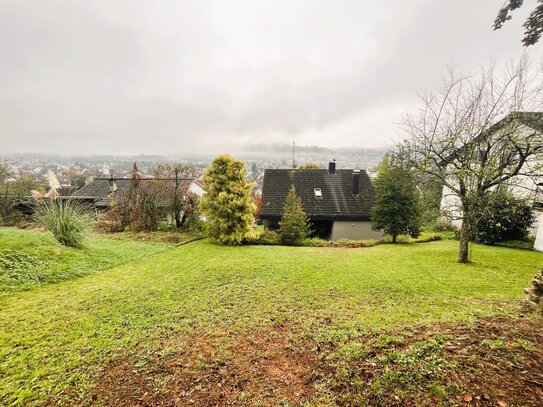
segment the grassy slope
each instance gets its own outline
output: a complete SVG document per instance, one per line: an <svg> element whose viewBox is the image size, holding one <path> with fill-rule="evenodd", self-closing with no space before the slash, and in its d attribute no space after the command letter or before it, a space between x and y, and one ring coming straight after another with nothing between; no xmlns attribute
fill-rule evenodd
<svg viewBox="0 0 543 407"><path fill-rule="evenodd" d="M66 280L114 267L164 250L170 246L164 244L123 241L114 242L108 239L100 238L92 238L87 241L83 250L65 247L57 243L50 234L12 228L0 228L0 256L7 249L30 256L39 263L31 265L26 265L17 270L3 273L0 267L0 296L16 291L28 289L39 285Z"/></svg>
<svg viewBox="0 0 543 407"><path fill-rule="evenodd" d="M542 264L543 254L510 249L474 246L475 265L455 264L456 242L445 241L416 245L385 245L362 249L268 247L264 246L222 247L201 241L167 251L149 258L79 279L12 295L0 301L0 402L17 400L26 404L42 402L52 395L69 388L78 393L83 393L101 368L124 349L147 348L152 353L166 350L155 348L157 339L194 334L209 335L226 332L247 333L286 321L302 335L306 332L317 332L317 340L325 341L356 331L367 331L408 324L461 319L469 320L475 316L514 312L522 295L522 289Z"/></svg>

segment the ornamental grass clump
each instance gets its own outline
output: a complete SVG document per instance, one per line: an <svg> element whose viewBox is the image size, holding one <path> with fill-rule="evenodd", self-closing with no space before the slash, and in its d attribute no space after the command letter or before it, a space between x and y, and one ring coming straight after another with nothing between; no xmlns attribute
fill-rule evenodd
<svg viewBox="0 0 543 407"><path fill-rule="evenodd" d="M51 233L58 242L65 246L79 248L83 247L83 243L92 221L91 216L87 208L73 201L58 199L46 199L37 203L34 219Z"/></svg>

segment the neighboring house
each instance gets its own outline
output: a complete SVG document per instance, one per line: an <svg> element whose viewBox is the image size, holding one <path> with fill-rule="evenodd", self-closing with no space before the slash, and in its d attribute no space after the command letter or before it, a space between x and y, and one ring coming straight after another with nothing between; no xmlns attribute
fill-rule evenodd
<svg viewBox="0 0 543 407"><path fill-rule="evenodd" d="M70 187L72 186L70 180L71 179L67 176L59 176L57 177L61 187Z"/></svg>
<svg viewBox="0 0 543 407"><path fill-rule="evenodd" d="M73 193L71 197L94 206L96 210L105 209L109 207L112 201L120 199L124 193L128 192L132 184L132 180L127 178L116 178L112 177L96 178ZM200 197L202 196L204 191L203 185L198 179L181 179L181 188L186 189ZM142 178L138 181L143 185L147 182L155 181L155 178ZM174 184L174 179L163 180Z"/></svg>
<svg viewBox="0 0 543 407"><path fill-rule="evenodd" d="M536 220L530 231L530 235L535 238L534 248L543 252L543 156L536 159L528 160L524 165L518 175L512 178L498 187L502 188L506 188L517 196L527 199L533 204L534 215ZM507 131L512 121L515 120L515 135L521 136L528 134L540 134L543 138L543 112L523 112L509 115L494 125L489 130L490 134L500 134L501 131ZM462 223L462 214L459 197L452 191L444 185L440 206L441 210L454 226L459 228Z"/></svg>
<svg viewBox="0 0 543 407"><path fill-rule="evenodd" d="M318 237L332 240L347 239L353 239L358 240L380 238L382 233L371 230L371 213L375 191L365 170L336 169L336 162L331 162L328 169L266 169L264 175L262 194L261 218L266 230L278 229L289 188L294 185L297 195L301 198L303 208L311 224L311 228Z"/></svg>
<svg viewBox="0 0 543 407"><path fill-rule="evenodd" d="M106 162L105 161L102 167L102 176L104 177L108 177L112 174L110 174L109 164Z"/></svg>
<svg viewBox="0 0 543 407"><path fill-rule="evenodd" d="M76 186L62 186L58 189L59 195L59 196L63 197L67 197L73 195L78 189L78 187Z"/></svg>

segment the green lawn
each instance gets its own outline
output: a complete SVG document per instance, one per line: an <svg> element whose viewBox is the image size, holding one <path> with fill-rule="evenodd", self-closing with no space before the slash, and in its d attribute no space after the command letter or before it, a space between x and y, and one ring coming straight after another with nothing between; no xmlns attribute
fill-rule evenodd
<svg viewBox="0 0 543 407"><path fill-rule="evenodd" d="M165 244L125 240L114 242L102 237L93 237L86 242L83 249L68 248L58 244L50 234L34 232L12 228L0 228L0 297L14 291L26 290L36 286L62 281L111 268L132 261L137 260L162 251L171 246Z"/></svg>
<svg viewBox="0 0 543 407"><path fill-rule="evenodd" d="M45 235L11 229L0 229L0 249L10 248L46 258L52 245L63 260L64 270L74 267L76 275L103 270L80 278L34 288L25 292L15 292L0 298L0 404L18 403L22 405L40 404L57 395L58 400L75 400L87 392L108 362L127 352L137 360L191 348L191 341L195 336L217 338L219 345L230 335L250 336L253 332L264 332L280 325L289 327L289 334L301 338L311 338L318 347L368 333L440 321L472 320L478 316L516 313L523 289L543 263L543 253L475 245L472 250L474 264L462 265L455 263L457 242L449 240L420 244L381 245L369 248L357 249L257 246L223 247L202 240L177 248L142 242L92 240L83 252L62 248Z"/></svg>

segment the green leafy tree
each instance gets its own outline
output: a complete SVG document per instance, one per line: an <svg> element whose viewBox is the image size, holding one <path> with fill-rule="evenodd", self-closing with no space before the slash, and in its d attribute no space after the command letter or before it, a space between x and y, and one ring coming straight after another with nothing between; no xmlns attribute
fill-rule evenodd
<svg viewBox="0 0 543 407"><path fill-rule="evenodd" d="M9 172L7 166L0 162L0 185L3 185L5 182L9 174Z"/></svg>
<svg viewBox="0 0 543 407"><path fill-rule="evenodd" d="M254 220L254 214L255 206L253 197L251 196L252 184L248 182L245 176L246 172L245 163L226 155L221 155L214 160L204 176L204 187L205 193L201 200L200 207L201 213L206 219L206 229L208 236L223 244L240 244L249 231Z"/></svg>
<svg viewBox="0 0 543 407"><path fill-rule="evenodd" d="M10 195L22 198L30 196L32 190L36 190L41 193L46 191L43 185L34 180L30 175L21 175L15 182L7 184L8 186L8 190Z"/></svg>
<svg viewBox="0 0 543 407"><path fill-rule="evenodd" d="M293 185L289 191L284 206L281 220L279 224L280 228L279 233L280 242L285 245L297 245L310 234L308 219L303 209L301 199L296 193L295 187Z"/></svg>
<svg viewBox="0 0 543 407"><path fill-rule="evenodd" d="M72 186L81 187L85 186L86 184L87 177L83 175L71 175L70 178L70 183Z"/></svg>
<svg viewBox="0 0 543 407"><path fill-rule="evenodd" d="M436 224L440 218L440 207L443 188L443 183L436 179L421 171L414 169L412 163L412 158L409 151L401 144L396 147L394 151L390 153L385 153L382 161L375 169L378 174L382 166L387 166L392 162L394 166L402 168L409 172L418 192L420 209L420 224L427 225Z"/></svg>
<svg viewBox="0 0 543 407"><path fill-rule="evenodd" d="M63 174L64 175L68 177L70 181L70 185L74 187L82 187L86 185L87 179L88 178L84 175L79 174L77 170L71 168L64 171Z"/></svg>
<svg viewBox="0 0 543 407"><path fill-rule="evenodd" d="M543 0L538 0L538 4L532 11L524 23L523 26L525 30L522 42L525 47L536 44L540 39L543 32ZM523 6L524 2L523 0L507 0L500 10L494 22L493 29L496 30L501 29L506 21L511 20L511 13Z"/></svg>
<svg viewBox="0 0 543 407"><path fill-rule="evenodd" d="M13 182L6 182L8 174L6 171L4 178L4 182L0 185L0 220L3 225L14 225L21 219L22 213L17 209L21 205L28 205L33 201L30 197L33 189L45 194L45 189L29 175L23 175Z"/></svg>
<svg viewBox="0 0 543 407"><path fill-rule="evenodd" d="M392 241L396 242L398 235L404 234L413 237L418 237L421 231L420 218L420 198L412 174L407 170L399 166L394 165L389 163L389 158L385 157L383 161L379 166L379 174L375 181L376 197L372 215L372 228L375 230L384 230L384 232L392 237Z"/></svg>

